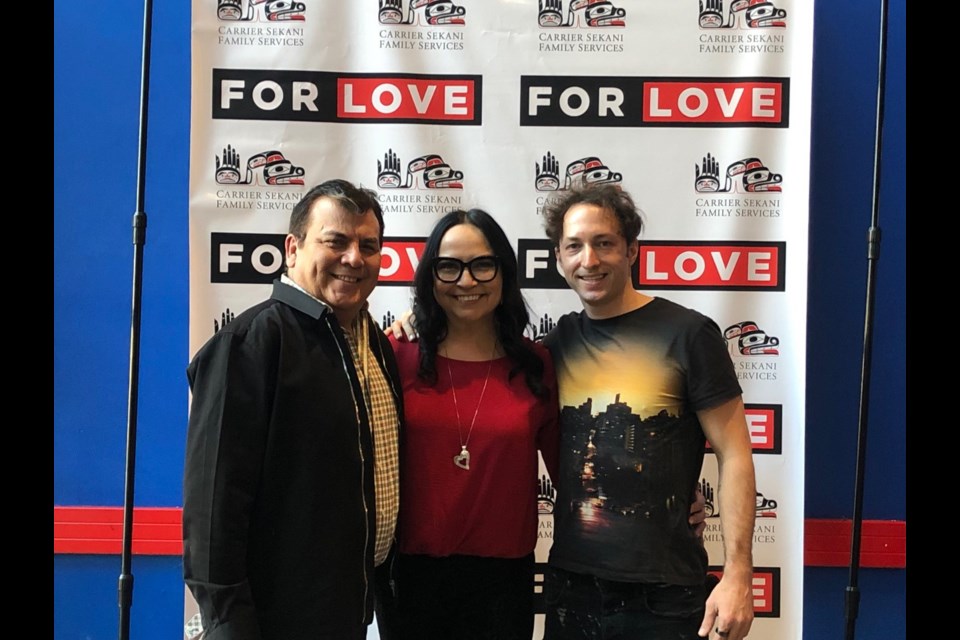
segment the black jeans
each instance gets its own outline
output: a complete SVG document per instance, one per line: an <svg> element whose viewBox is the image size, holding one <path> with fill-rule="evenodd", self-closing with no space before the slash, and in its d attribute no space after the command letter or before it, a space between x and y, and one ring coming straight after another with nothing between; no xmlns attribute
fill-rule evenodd
<svg viewBox="0 0 960 640"><path fill-rule="evenodd" d="M533 554L517 559L489 558L470 556L453 556L438 558L428 556L398 554L396 570L398 599L399 639L407 640L528 640L532 638L534 623L533 598L535 561Z"/></svg>
<svg viewBox="0 0 960 640"><path fill-rule="evenodd" d="M546 612L544 640L695 640L704 614L707 591L705 585L688 586L642 583L626 583L607 580L550 567L545 574L545 596Z"/></svg>

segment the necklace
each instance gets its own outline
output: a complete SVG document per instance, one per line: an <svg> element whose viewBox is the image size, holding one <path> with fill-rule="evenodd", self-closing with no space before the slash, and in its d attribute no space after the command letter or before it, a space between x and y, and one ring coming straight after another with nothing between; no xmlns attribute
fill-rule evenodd
<svg viewBox="0 0 960 640"><path fill-rule="evenodd" d="M469 470L470 456L468 445L485 392L492 367L493 359L490 360L488 368L478 403L465 440L462 435L462 428L455 386L448 358L447 363L448 374L450 378L452 393L457 417L458 435L461 449L459 453L453 457L453 461L456 466L465 470Z"/></svg>

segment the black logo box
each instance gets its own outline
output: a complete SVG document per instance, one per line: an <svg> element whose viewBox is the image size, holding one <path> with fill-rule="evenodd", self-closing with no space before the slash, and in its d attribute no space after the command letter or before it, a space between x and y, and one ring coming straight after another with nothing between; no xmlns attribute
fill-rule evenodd
<svg viewBox="0 0 960 640"><path fill-rule="evenodd" d="M620 76L539 76L520 76L520 126L646 127L721 128L749 127L754 128L789 128L790 78L786 77L642 77ZM647 110L644 101L644 88L649 83L660 84L674 82L694 85L698 83L721 84L733 86L748 83L768 83L780 86L781 104L780 118L776 122L709 121L701 122L679 121L643 121ZM593 103L582 115L571 115L563 112L560 96L566 89L581 88ZM624 98L620 108L623 112L623 117L601 116L598 112L598 103L601 89L616 88ZM547 87L551 89L550 105L537 105L536 114L530 115L530 96L532 87Z"/></svg>
<svg viewBox="0 0 960 640"><path fill-rule="evenodd" d="M680 285L647 283L642 285L640 281L639 260L631 271L631 278L635 289L650 290L714 290L737 291L785 291L785 260L786 242L732 241L699 241L695 242L663 241L641 241L639 247L674 246L679 245L704 247L733 245L744 248L774 246L778 248L778 270L779 278L769 286L716 285L712 284L700 285L690 283ZM519 281L521 288L547 289L567 289L568 285L558 269L553 245L549 239L520 239L518 243Z"/></svg>
<svg viewBox="0 0 960 640"><path fill-rule="evenodd" d="M258 70L213 68L212 73L212 91L211 118L217 119L319 122L347 122L355 124L402 123L460 125L482 125L482 109L483 81L481 75L404 74L400 73L342 73L300 70ZM346 118L338 116L339 80L366 79L370 78L388 81L461 81L473 84L472 119L455 119L420 117L382 117L367 118L357 117ZM264 82L277 84L283 94L280 104L275 108L265 109L255 103L252 97L255 87ZM317 98L311 102L316 105L317 110L304 109L293 110L294 83L309 83L317 88ZM223 92L224 82L243 82L241 97L229 99L227 108L223 102ZM275 97L271 88L265 92Z"/></svg>

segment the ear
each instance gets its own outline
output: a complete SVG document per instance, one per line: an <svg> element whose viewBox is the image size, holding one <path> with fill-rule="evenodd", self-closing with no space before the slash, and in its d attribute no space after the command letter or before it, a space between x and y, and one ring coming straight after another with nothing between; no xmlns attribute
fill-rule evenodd
<svg viewBox="0 0 960 640"><path fill-rule="evenodd" d="M628 242L627 247L627 256L629 260L630 265L633 265L637 261L639 253L639 244L638 240L633 240L632 242Z"/></svg>
<svg viewBox="0 0 960 640"><path fill-rule="evenodd" d="M289 269L295 266L298 247L298 244L296 238L293 234L287 234L284 244L285 252L285 263L287 268Z"/></svg>

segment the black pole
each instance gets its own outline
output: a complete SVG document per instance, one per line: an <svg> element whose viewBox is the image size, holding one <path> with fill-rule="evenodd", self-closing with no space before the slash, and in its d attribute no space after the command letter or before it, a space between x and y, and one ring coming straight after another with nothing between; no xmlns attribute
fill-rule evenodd
<svg viewBox="0 0 960 640"><path fill-rule="evenodd" d="M134 253L128 403L127 430L121 565L118 587L119 614L119 640L125 640L129 638L133 585L133 576L131 572L131 546L132 538L138 395L140 329L141 311L141 293L143 254L146 236L147 218L144 208L144 198L148 109L152 0L145 0L142 63L136 211L133 216L133 237Z"/></svg>
<svg viewBox="0 0 960 640"><path fill-rule="evenodd" d="M871 224L867 236L867 253L868 265L860 396L858 442L854 511L851 542L851 554L848 585L845 594L846 640L853 640L860 599L858 584L865 466L871 365L876 269L879 258L881 234L879 226L879 208L885 80L888 0L881 0L879 63L876 118L872 209Z"/></svg>

